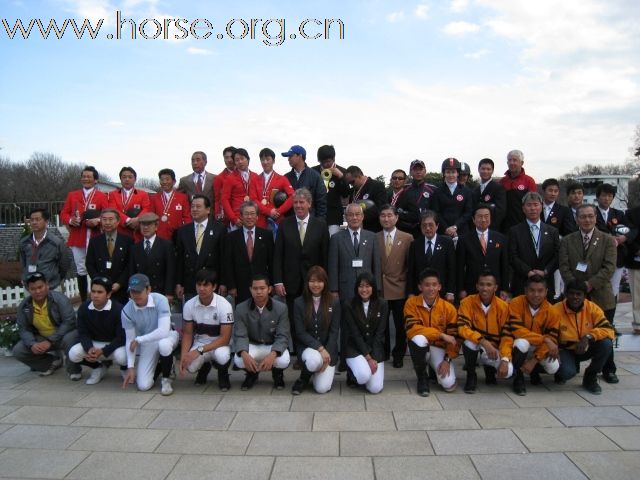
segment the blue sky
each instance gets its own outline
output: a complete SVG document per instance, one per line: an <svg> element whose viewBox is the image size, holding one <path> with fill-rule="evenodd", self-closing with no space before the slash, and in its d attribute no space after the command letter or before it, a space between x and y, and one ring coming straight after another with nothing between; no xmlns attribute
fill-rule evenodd
<svg viewBox="0 0 640 480"><path fill-rule="evenodd" d="M443 159L452 155L471 164L473 172L480 158L494 158L499 173L506 168L506 152L517 147L525 153L525 169L538 180L564 174L581 163L622 163L628 156L636 123L640 123L640 5L636 0L553 0L353 1L279 1L59 0L27 1L1 0L1 16L12 26L18 17L26 25L31 18L55 18L60 26L65 18L105 20L97 40L76 40L70 27L62 40L41 38L36 26L28 40L10 39L0 24L0 148L0 155L22 161L35 151L52 152L67 161L94 165L114 178L122 165L133 165L141 176L154 177L160 168L171 167L180 175L188 173L190 154L197 149L209 154L209 171L218 172L222 167L222 150L226 145L244 146L252 156L251 167L259 171L258 152L265 145L280 153L295 143L307 147L309 164L315 164L315 153L320 144L334 144L340 165L359 164L367 174L388 176L393 168L407 168L412 158L424 159L429 170L438 170ZM228 19L284 19L288 37L305 18L340 19L344 24L344 40L333 29L329 40L286 39L281 46L265 46L259 30L256 39L215 39L216 33L224 33ZM213 23L213 35L207 40L111 39L117 10L139 24L145 19L207 19ZM285 158L278 158L275 170L289 170ZM306 31L315 32L317 27L310 23Z"/></svg>

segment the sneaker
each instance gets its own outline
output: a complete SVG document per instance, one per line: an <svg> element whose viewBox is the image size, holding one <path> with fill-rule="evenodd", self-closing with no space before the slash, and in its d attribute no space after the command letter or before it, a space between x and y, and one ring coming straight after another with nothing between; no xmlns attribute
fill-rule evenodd
<svg viewBox="0 0 640 480"><path fill-rule="evenodd" d="M202 367L198 370L194 384L198 385L206 385L207 381L208 374L210 373L212 366L211 362L207 362L202 365Z"/></svg>
<svg viewBox="0 0 640 480"><path fill-rule="evenodd" d="M170 378L165 378L163 377L161 381L161 395L165 396L169 396L173 393L172 382Z"/></svg>
<svg viewBox="0 0 640 480"><path fill-rule="evenodd" d="M218 381L218 385L221 392L227 392L231 387L230 379L228 371L228 367L222 368L224 367L218 367L218 375L217 373Z"/></svg>
<svg viewBox="0 0 640 480"><path fill-rule="evenodd" d="M106 366L103 365L99 367L94 369L93 369L89 377L86 381L85 383L88 385L93 385L99 383L106 374L107 370Z"/></svg>
<svg viewBox="0 0 640 480"><path fill-rule="evenodd" d="M56 360L53 360L49 368L45 371L40 372L38 376L44 377L52 375L54 372L62 366L62 360L58 359L54 359Z"/></svg>
<svg viewBox="0 0 640 480"><path fill-rule="evenodd" d="M428 397L430 393L429 380L427 375L425 373L425 375L417 379L417 394L420 396L424 397Z"/></svg>
<svg viewBox="0 0 640 480"><path fill-rule="evenodd" d="M276 390L281 390L285 388L284 375L284 373L282 369L273 368L272 373L273 385Z"/></svg>
<svg viewBox="0 0 640 480"><path fill-rule="evenodd" d="M291 391L292 395L300 395L305 389L307 385L302 379L297 379L294 383Z"/></svg>
<svg viewBox="0 0 640 480"><path fill-rule="evenodd" d="M70 373L68 376L70 380L74 381L78 381L82 378L82 374L80 373Z"/></svg>
<svg viewBox="0 0 640 480"><path fill-rule="evenodd" d="M247 372L246 375L245 379L241 385L241 389L242 391L246 391L252 388L256 382L258 378L258 373L253 373Z"/></svg>

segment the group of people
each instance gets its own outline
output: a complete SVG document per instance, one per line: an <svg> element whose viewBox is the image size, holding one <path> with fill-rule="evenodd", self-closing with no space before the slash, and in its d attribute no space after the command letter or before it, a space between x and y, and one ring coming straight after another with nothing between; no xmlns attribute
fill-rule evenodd
<svg viewBox="0 0 640 480"><path fill-rule="evenodd" d="M441 164L442 184L425 183L426 165L419 159L410 163L410 179L401 168L392 172L389 190L355 166L338 167L332 145L318 148L318 166L308 168L305 149L297 144L284 153L292 169L283 177L273 170L276 154L266 147L259 155L263 173L251 172L246 149L230 147L223 150L225 169L216 176L206 171L207 155L196 151L191 158L193 172L178 181L172 169L159 170L161 191L152 195L135 187L136 171L130 167L120 169L121 187L107 194L97 190L98 172L89 166L81 174L82 189L70 192L59 217L67 227L83 303L76 314L59 287L71 262L60 239L47 233L48 212L39 208L30 213L32 234L19 242L28 296L17 310L22 340L13 349L17 358L47 376L60 367L64 354L69 378L79 381L83 364L92 369L87 384L100 382L111 362L122 366L123 388L134 381L140 390L149 390L160 376L162 394L171 394L173 361L179 348L178 371L194 373L197 384L205 384L212 367L217 370L219 389L228 391L230 366L247 371L241 389L251 389L261 371L271 371L275 389L284 388L284 372L295 353L300 374L291 391L298 395L311 383L320 394L331 389L336 370L346 371L348 384L376 393L383 389L385 361L400 369L408 348L416 375L418 395L429 395L431 380L450 392L458 386L453 361L462 351L466 373L464 392L477 391L476 364L483 365L487 385L512 376L514 392L526 395L525 373L534 385L542 382L541 373L553 374L559 384L578 374L580 361L591 360L583 376L584 389L599 394L598 374L608 383L618 383L613 352L615 306L623 267L640 267L640 208L622 212L610 207L616 190L605 183L597 189L598 205L583 205L581 184L568 185L569 206L558 205L559 181L546 179L539 195L535 181L523 172L524 154L516 149L507 155L508 170L499 181L493 180L494 161L485 158L478 163L479 185L472 190L465 185L470 166L450 157ZM181 304L181 327L172 323L171 304Z"/></svg>

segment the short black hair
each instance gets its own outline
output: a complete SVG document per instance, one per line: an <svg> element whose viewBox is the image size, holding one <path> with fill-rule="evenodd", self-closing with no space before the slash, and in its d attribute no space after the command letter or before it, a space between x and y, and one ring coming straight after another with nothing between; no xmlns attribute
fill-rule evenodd
<svg viewBox="0 0 640 480"><path fill-rule="evenodd" d="M390 204L384 204L379 210L380 214L381 213L385 210L390 210L392 211L394 215L398 215L398 213L396 207Z"/></svg>
<svg viewBox="0 0 640 480"><path fill-rule="evenodd" d="M597 198L603 193L607 194L611 194L615 196L617 192L617 188L613 185L606 183L602 183L597 186L596 191L596 198Z"/></svg>
<svg viewBox="0 0 640 480"><path fill-rule="evenodd" d="M420 219L420 223L421 225L423 221L428 218L433 218L433 219L437 226L440 222L439 221L439 217L438 213L433 210L423 210L425 211L421 212Z"/></svg>
<svg viewBox="0 0 640 480"><path fill-rule="evenodd" d="M481 277L493 277L493 278L497 285L498 281L496 274L493 271L489 269L484 269L486 270L481 271L477 278L476 282L478 282Z"/></svg>
<svg viewBox="0 0 640 480"><path fill-rule="evenodd" d="M577 279L572 280L566 284L565 289L565 293L567 293L571 290L584 292L585 296L588 292L587 291L587 287L584 281L581 281Z"/></svg>
<svg viewBox="0 0 640 480"><path fill-rule="evenodd" d="M257 273L252 276L251 286L255 281L262 281L264 280L269 287L271 284L271 282L268 275L260 273Z"/></svg>
<svg viewBox="0 0 640 480"><path fill-rule="evenodd" d="M546 289L548 286L547 279L543 276L539 275L535 275L530 276L525 280L524 287L525 289L529 287L531 284L536 283L543 283Z"/></svg>
<svg viewBox="0 0 640 480"><path fill-rule="evenodd" d="M217 285L217 275L216 271L207 269L201 269L196 272L195 281L196 285L201 284L206 284Z"/></svg>
<svg viewBox="0 0 640 480"><path fill-rule="evenodd" d="M440 282L441 281L440 276L438 271L432 268L424 268L419 274L418 279L418 283L422 283L423 280L427 278L431 278L432 277L437 278L438 282Z"/></svg>
<svg viewBox="0 0 640 480"><path fill-rule="evenodd" d="M86 166L82 169L81 174L86 171L91 172L93 175L94 180L96 180L96 182L99 178L99 174L95 167L91 166Z"/></svg>
<svg viewBox="0 0 640 480"><path fill-rule="evenodd" d="M584 192L584 187L581 183L577 182L572 182L567 185L566 190L566 194L568 195L575 191L576 190L580 190Z"/></svg>
<svg viewBox="0 0 640 480"><path fill-rule="evenodd" d="M91 279L91 286L95 285L99 285L105 288L106 292L109 293L112 291L112 284L111 280L104 276L99 276Z"/></svg>
<svg viewBox="0 0 640 480"><path fill-rule="evenodd" d="M324 145L318 148L317 155L318 162L322 162L329 159L335 159L335 155L336 155L334 146L332 145Z"/></svg>
<svg viewBox="0 0 640 480"><path fill-rule="evenodd" d="M265 157L270 157L275 160L275 153L272 149L268 148L263 148L259 153L259 158L262 159Z"/></svg>
<svg viewBox="0 0 640 480"><path fill-rule="evenodd" d="M543 191L544 191L550 186L555 186L560 187L560 185L557 179L553 178L545 179L541 186L542 190Z"/></svg>
<svg viewBox="0 0 640 480"><path fill-rule="evenodd" d="M346 172L354 176L363 176L363 173L360 167L353 165L351 166L349 166L346 170Z"/></svg>
<svg viewBox="0 0 640 480"><path fill-rule="evenodd" d="M206 195L200 194L194 194L191 200L190 204L193 203L194 200L199 199L203 199L206 208L210 208L211 207L211 203L210 199Z"/></svg>
<svg viewBox="0 0 640 480"><path fill-rule="evenodd" d="M223 157L226 153L230 152L232 156L235 154L236 148L232 146L227 146L223 151Z"/></svg>
<svg viewBox="0 0 640 480"><path fill-rule="evenodd" d="M473 208L472 217L473 218L477 212L478 210L483 209L489 210L490 214L493 215L493 211L492 207L488 204L484 203L479 203Z"/></svg>
<svg viewBox="0 0 640 480"><path fill-rule="evenodd" d="M478 168L484 164L488 164L491 165L492 169L495 170L495 165L493 160L489 158L484 158L479 161Z"/></svg>
<svg viewBox="0 0 640 480"><path fill-rule="evenodd" d="M119 173L119 178L121 178L122 174L127 171L133 174L134 178L138 179L137 178L137 172L132 168L134 167L126 166L124 167L122 167Z"/></svg>
<svg viewBox="0 0 640 480"><path fill-rule="evenodd" d="M48 221L50 219L50 215L49 211L44 208L40 207L36 208L34 208L30 210L29 215L30 218L32 214L37 213L41 213L44 220Z"/></svg>
<svg viewBox="0 0 640 480"><path fill-rule="evenodd" d="M176 176L174 170L167 168L163 168L165 169L161 169L158 173L158 176L159 178L164 175L168 175L171 176L172 180L176 181Z"/></svg>

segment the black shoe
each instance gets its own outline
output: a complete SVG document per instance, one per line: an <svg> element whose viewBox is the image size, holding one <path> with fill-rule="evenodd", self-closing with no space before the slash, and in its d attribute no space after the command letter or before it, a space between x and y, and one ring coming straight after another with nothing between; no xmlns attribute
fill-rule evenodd
<svg viewBox="0 0 640 480"><path fill-rule="evenodd" d="M292 395L299 395L305 390L307 386L307 382L306 382L300 378L299 377L294 383L291 391Z"/></svg>
<svg viewBox="0 0 640 480"><path fill-rule="evenodd" d="M556 373L554 376L554 380L555 384L560 385L564 385L566 384L566 380L565 379L561 377Z"/></svg>
<svg viewBox="0 0 640 480"><path fill-rule="evenodd" d="M402 368L403 366L403 357L395 357L393 360L393 368Z"/></svg>
<svg viewBox="0 0 640 480"><path fill-rule="evenodd" d="M611 372L603 372L602 375L602 379L607 383L611 384L615 384L619 383L619 379L616 374L617 373Z"/></svg>
<svg viewBox="0 0 640 480"><path fill-rule="evenodd" d="M488 385L495 385L497 384L496 375L496 369L493 367L484 366L485 378L485 384Z"/></svg>
<svg viewBox="0 0 640 480"><path fill-rule="evenodd" d="M418 377L417 386L417 394L423 397L428 397L430 393L429 381L427 377L428 376L423 376L419 378Z"/></svg>
<svg viewBox="0 0 640 480"><path fill-rule="evenodd" d="M300 358L297 358L293 365L293 370L301 370L303 364Z"/></svg>
<svg viewBox="0 0 640 480"><path fill-rule="evenodd" d="M283 369L273 368L272 367L272 371L273 385L276 390L281 390L285 388Z"/></svg>
<svg viewBox="0 0 640 480"><path fill-rule="evenodd" d="M347 370L346 360L340 360L339 364L338 362L337 371L339 372L343 372Z"/></svg>
<svg viewBox="0 0 640 480"><path fill-rule="evenodd" d="M228 370L229 365L228 364L224 366L218 366L218 370L217 374L218 380L218 385L221 392L227 392L231 388L230 379L229 375Z"/></svg>
<svg viewBox="0 0 640 480"><path fill-rule="evenodd" d="M259 374L257 373L253 373L247 372L245 378L245 379L241 385L241 389L242 391L246 391L252 388L258 379Z"/></svg>
<svg viewBox="0 0 640 480"><path fill-rule="evenodd" d="M358 383L355 377L349 368L348 370L347 368L347 377L346 382L347 386L352 387L357 387Z"/></svg>
<svg viewBox="0 0 640 480"><path fill-rule="evenodd" d="M162 371L162 367L159 361L155 367L153 379L154 383L156 382L157 378L161 375Z"/></svg>
<svg viewBox="0 0 640 480"><path fill-rule="evenodd" d="M535 371L532 371L530 375L530 381L532 385L541 385L542 383L542 379L539 372Z"/></svg>
<svg viewBox="0 0 640 480"><path fill-rule="evenodd" d="M198 370L195 381L195 385L206 385L207 381L208 374L210 373L212 366L211 362L207 362L202 365L202 367Z"/></svg>
<svg viewBox="0 0 640 480"><path fill-rule="evenodd" d="M526 395L526 391L525 380L524 375L520 369L514 377L513 386L513 390L517 395L522 396Z"/></svg>
<svg viewBox="0 0 640 480"><path fill-rule="evenodd" d="M430 382L437 383L437 374L435 370L429 365L428 368L428 379Z"/></svg>
<svg viewBox="0 0 640 480"><path fill-rule="evenodd" d="M585 376L583 379L582 385L584 389L595 395L601 394L602 390L598 383L596 374L591 376Z"/></svg>
<svg viewBox="0 0 640 480"><path fill-rule="evenodd" d="M474 372L467 372L467 376L464 388L464 392L469 394L473 394L476 393L477 389L477 374Z"/></svg>

